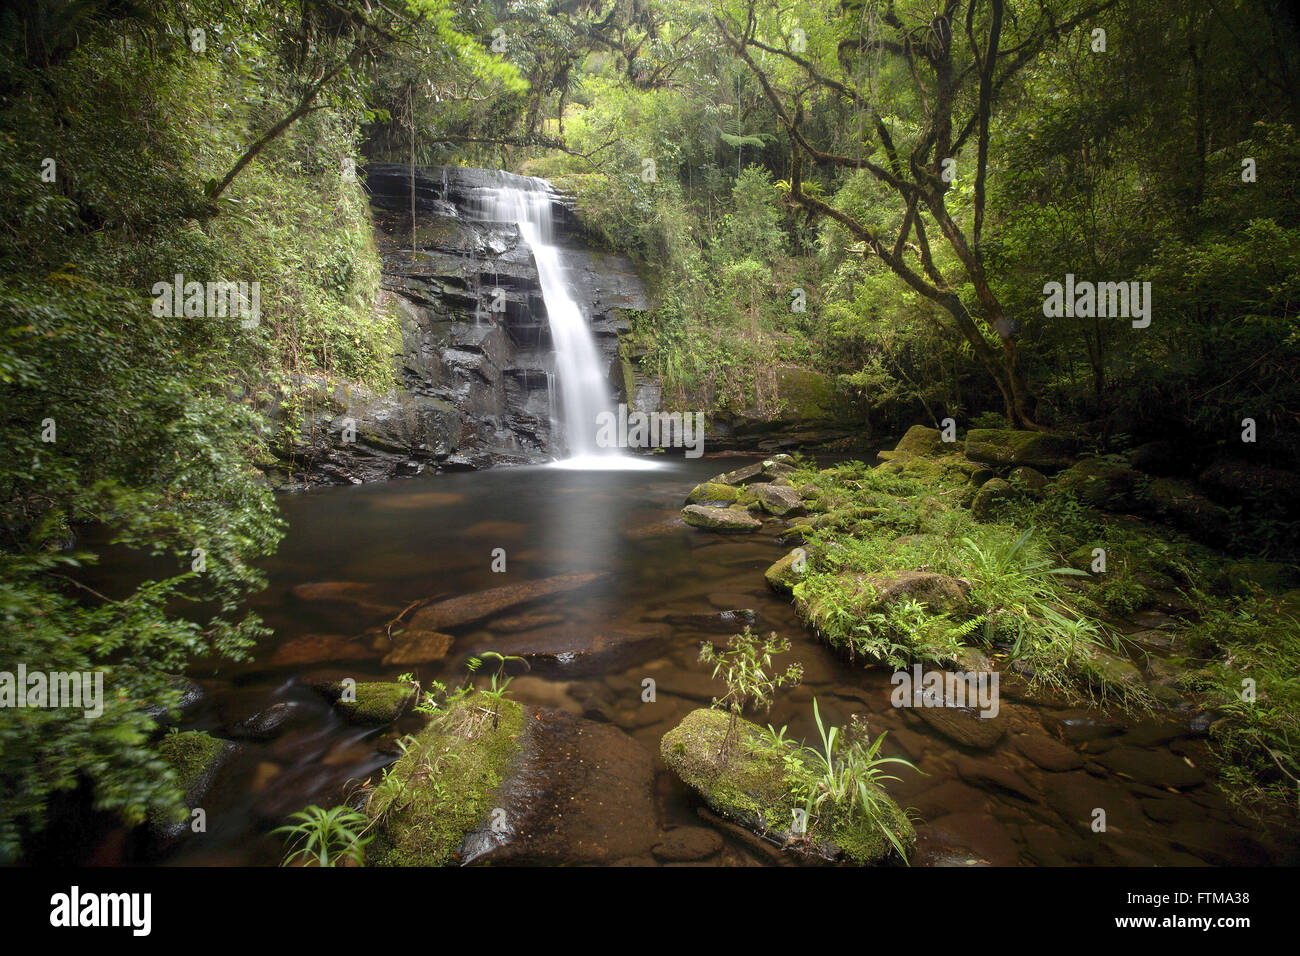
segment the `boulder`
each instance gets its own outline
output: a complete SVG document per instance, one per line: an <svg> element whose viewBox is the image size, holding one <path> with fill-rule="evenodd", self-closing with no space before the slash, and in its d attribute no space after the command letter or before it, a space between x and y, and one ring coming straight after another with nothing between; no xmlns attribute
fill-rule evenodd
<svg viewBox="0 0 1300 956"><path fill-rule="evenodd" d="M996 515L1002 505L1016 498L1016 488L1006 480L993 478L984 483L979 489L974 498L971 505L972 516L978 521L984 522L992 520Z"/></svg>
<svg viewBox="0 0 1300 956"><path fill-rule="evenodd" d="M1074 750L1043 734L1027 734L1016 735L1011 741L1020 753L1040 768L1050 772L1065 772L1082 768L1084 764L1083 758Z"/></svg>
<svg viewBox="0 0 1300 956"><path fill-rule="evenodd" d="M412 702L417 692L412 684L392 682L358 682L353 689L355 693L348 699L344 698L346 688L343 682L333 682L316 687L319 691L332 700L336 708L351 723L362 725L379 725L392 723L398 719Z"/></svg>
<svg viewBox="0 0 1300 956"><path fill-rule="evenodd" d="M779 593L789 594L797 583L802 580L808 558L807 552L801 548L796 548L770 566L765 572L765 579L770 587ZM795 563L802 560L804 566L802 570L796 570Z"/></svg>
<svg viewBox="0 0 1300 956"><path fill-rule="evenodd" d="M973 429L967 432L965 454L969 460L996 466L1027 466L1043 471L1055 472L1070 466L1078 444L1068 437L1040 432L1005 429Z"/></svg>
<svg viewBox="0 0 1300 956"><path fill-rule="evenodd" d="M748 490L754 494L765 512L780 517L797 517L806 513L803 501L796 489L786 486L780 486L770 483L756 483L749 486Z"/></svg>
<svg viewBox="0 0 1300 956"><path fill-rule="evenodd" d="M736 501L739 494L738 486L720 482L710 481L697 485L688 495L686 501L691 504L702 503L731 503Z"/></svg>
<svg viewBox="0 0 1300 956"><path fill-rule="evenodd" d="M1168 524L1185 531L1200 541L1212 544L1222 543L1227 539L1231 518L1229 512L1198 492L1187 482L1176 479L1162 478L1151 481L1145 490L1144 503L1148 512Z"/></svg>
<svg viewBox="0 0 1300 956"><path fill-rule="evenodd" d="M1236 459L1227 458L1216 461L1200 473L1197 481L1212 497L1229 505L1243 505L1249 510L1274 511L1287 516L1300 515L1300 474Z"/></svg>
<svg viewBox="0 0 1300 956"><path fill-rule="evenodd" d="M548 708L524 707L523 727L517 730L519 755L509 764L477 827L465 835L454 856L462 862L479 860L490 865L606 865L622 859L647 856L661 840L655 805L655 765L653 753L618 727Z"/></svg>
<svg viewBox="0 0 1300 956"><path fill-rule="evenodd" d="M761 520L750 515L744 511L732 508L712 508L699 505L689 505L681 510L681 517L686 524L700 529L727 533L746 533L756 531L762 527Z"/></svg>
<svg viewBox="0 0 1300 956"><path fill-rule="evenodd" d="M886 830L906 849L915 842L915 833L904 812L882 791L876 791L878 815L869 819L859 811L850 818L829 808L809 817L807 833L801 837L791 832L796 806L791 792L814 787L812 771L791 766L774 751L763 746L760 727L742 719L737 722L736 738L726 753L722 752L730 717L720 710L697 709L686 716L681 723L662 738L660 752L667 767L700 796L713 812L810 859L846 860L863 865L884 862L896 852Z"/></svg>
<svg viewBox="0 0 1300 956"><path fill-rule="evenodd" d="M1145 485L1149 480L1146 476L1129 466L1096 458L1089 458L1076 463L1058 477L1057 486L1087 504L1106 511L1119 512L1144 511Z"/></svg>
<svg viewBox="0 0 1300 956"><path fill-rule="evenodd" d="M1048 480L1042 473L1033 468L1026 466L1018 466L1009 473L1009 479L1013 485L1018 485L1034 495L1040 492L1047 486Z"/></svg>
<svg viewBox="0 0 1300 956"><path fill-rule="evenodd" d="M929 456L945 450L942 440L941 432L937 429L915 424L903 436L893 450L893 456L906 455Z"/></svg>
<svg viewBox="0 0 1300 956"><path fill-rule="evenodd" d="M367 849L367 864L379 866L440 866L452 861L467 833L471 832L495 806L494 793L521 751L520 735L526 727L525 713L520 704L508 699L498 702L495 720L475 714L477 702L472 694L451 707L441 718L428 724L386 774L386 786L374 792L365 810L374 823L374 841ZM426 770L432 765L437 773Z"/></svg>

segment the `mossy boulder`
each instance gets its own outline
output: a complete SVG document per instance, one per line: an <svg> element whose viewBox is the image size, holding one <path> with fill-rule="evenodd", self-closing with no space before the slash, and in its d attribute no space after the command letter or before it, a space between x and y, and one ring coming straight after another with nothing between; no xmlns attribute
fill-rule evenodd
<svg viewBox="0 0 1300 956"><path fill-rule="evenodd" d="M493 796L522 749L518 740L525 724L523 707L508 698L499 702L496 721L476 711L480 702L471 697L461 701L420 731L402 756L388 771L386 788L373 798L366 811L376 823L375 840L367 849L367 863L380 866L440 866L452 861L465 835L475 829L494 806Z"/></svg>
<svg viewBox="0 0 1300 956"><path fill-rule="evenodd" d="M1231 519L1229 512L1198 492L1187 482L1176 479L1163 478L1150 481L1142 493L1145 511L1163 522L1185 531L1199 540L1211 544L1222 544L1228 536Z"/></svg>
<svg viewBox="0 0 1300 956"><path fill-rule="evenodd" d="M154 746L155 752L172 770L182 794L185 807L192 809L197 807L211 788L221 767L239 747L237 743L219 739L199 730L164 734ZM187 828L184 819L171 819L160 810L154 809L148 813L153 837L161 846L166 846L185 833Z"/></svg>
<svg viewBox="0 0 1300 956"><path fill-rule="evenodd" d="M1036 495L1045 489L1049 482L1047 478L1040 472L1028 466L1018 466L1011 471L1008 478L1013 485L1019 487L1032 494Z"/></svg>
<svg viewBox="0 0 1300 956"><path fill-rule="evenodd" d="M1143 507L1146 485L1150 480L1144 474L1127 465L1091 457L1076 463L1057 478L1057 487L1069 493L1082 502L1102 510L1117 512L1129 512L1147 510Z"/></svg>
<svg viewBox="0 0 1300 956"><path fill-rule="evenodd" d="M765 578L770 587L779 593L789 594L797 583L802 580L806 570L808 555L804 548L796 548L771 565L765 572Z"/></svg>
<svg viewBox="0 0 1300 956"><path fill-rule="evenodd" d="M903 455L927 456L934 455L946 450L940 430L920 425L913 425L903 436L893 450L890 456L895 457Z"/></svg>
<svg viewBox="0 0 1300 956"><path fill-rule="evenodd" d="M1259 559L1242 559L1230 563L1223 569L1227 585L1234 593L1245 594L1257 588L1267 591L1282 592L1300 585L1300 577L1294 567L1285 564Z"/></svg>
<svg viewBox="0 0 1300 956"><path fill-rule="evenodd" d="M689 505L681 510L681 517L686 524L704 530L726 533L747 533L759 530L762 526L761 520L750 515L744 509L707 507L700 505Z"/></svg>
<svg viewBox="0 0 1300 956"><path fill-rule="evenodd" d="M687 503L693 504L700 503L730 503L736 501L740 493L739 488L733 485L712 481L708 481L695 486L686 498Z"/></svg>
<svg viewBox="0 0 1300 956"><path fill-rule="evenodd" d="M795 809L803 809L803 801L792 794L807 791L815 784L810 770L791 770L777 752L763 746L761 728L747 721L739 720L735 740L725 757L721 753L730 717L722 711L700 708L688 714L679 725L662 738L660 750L666 765L688 786L697 792L712 811L788 848L804 854L830 860L844 859L863 865L885 862L897 852L885 832L886 828L903 847L910 848L915 843L915 833L903 810L882 791L876 791L878 814L871 819L858 810L850 816L828 807L808 819L808 828L802 839L792 832Z"/></svg>
<svg viewBox="0 0 1300 956"><path fill-rule="evenodd" d="M189 795L197 791L206 789L207 778L213 773L216 763L227 746L227 742L213 737L205 732L188 731L165 734L155 746L156 751L172 770L182 791Z"/></svg>
<svg viewBox="0 0 1300 956"><path fill-rule="evenodd" d="M933 613L956 613L966 608L969 585L965 582L937 572L905 571L891 574L876 574L846 573L839 576L833 599L826 596L814 596L796 599L796 605L802 617L835 646L844 636L840 622L845 611L852 618L860 617L877 608L909 598L924 605Z"/></svg>
<svg viewBox="0 0 1300 956"><path fill-rule="evenodd" d="M713 477L709 482L731 485L743 485L761 482L771 482L781 478L787 478L796 471L794 459L789 454L779 454L771 457Z"/></svg>
<svg viewBox="0 0 1300 956"><path fill-rule="evenodd" d="M753 494L764 512L781 517L794 517L803 515L806 511L803 500L795 488L768 483L757 483L748 486L747 491Z"/></svg>
<svg viewBox="0 0 1300 956"><path fill-rule="evenodd" d="M336 708L348 722L360 725L380 725L393 723L404 713L415 697L416 689L412 684L392 682L369 682L357 683L350 694L348 686L341 682L334 682L320 687L321 692L331 698Z"/></svg>
<svg viewBox="0 0 1300 956"><path fill-rule="evenodd" d="M1003 505L1017 498L1016 488L1006 480L994 478L987 481L980 487L971 504L971 513L976 520L983 522L992 520Z"/></svg>
<svg viewBox="0 0 1300 956"><path fill-rule="evenodd" d="M1039 432L1008 429L972 429L966 433L965 456L972 461L1001 467L1028 466L1042 471L1055 472L1070 466L1078 444L1069 437Z"/></svg>

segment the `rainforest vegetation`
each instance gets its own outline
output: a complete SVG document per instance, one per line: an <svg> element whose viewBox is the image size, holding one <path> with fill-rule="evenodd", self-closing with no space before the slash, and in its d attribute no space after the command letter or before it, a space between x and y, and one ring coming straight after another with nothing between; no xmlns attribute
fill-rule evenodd
<svg viewBox="0 0 1300 956"><path fill-rule="evenodd" d="M1219 755L1242 798L1294 808L1300 768L1300 686L1295 567L1300 538L1300 24L1278 0L67 0L15 0L0 15L0 669L107 673L110 690L98 720L62 709L7 709L0 720L0 861L38 852L49 816L74 799L127 824L184 813L183 782L153 743L185 691L177 676L248 658L272 631L250 605L285 528L267 474L320 390L346 385L380 394L398 385L402 318L381 299L381 261L364 184L368 164L485 167L545 178L571 200L589 245L631 258L651 294L619 344L625 358L660 386L666 410L799 418L809 397L784 387L789 370L816 372L825 404L865 442L911 428L1067 435L1094 471L1044 490L1009 477L1006 497L972 510L973 471L926 438L884 470L798 458L791 479L817 505L800 538L815 560L794 594L823 640L857 659L943 661L979 635L1049 681L1125 707L1159 706L1146 690L1107 676L1085 646L1115 647L1101 619L1141 607L1154 589L1182 589L1190 657L1181 688L1215 698ZM883 553L968 582L975 623L907 605L872 619L842 574L879 572ZM259 315L195 318L158 308L158 283L258 281ZM793 776L810 805L836 790L833 732L819 752L769 742L764 759L826 762L825 784L801 763ZM1070 590L1100 540L1114 553L1141 554L1095 590ZM145 556L110 594L87 584L85 573L129 549ZM1151 523L1111 527L1109 505L1077 491L1093 477ZM1218 495L1210 519L1170 503L1193 476ZM431 728L488 725L459 695ZM419 773L427 733L394 766L393 779ZM877 753L864 735L845 751L874 772ZM385 855L420 859L430 851L380 839ZM1243 676L1267 689L1259 705L1238 699ZM1044 308L1050 282L1067 288L1061 315ZM907 820L871 836L900 847ZM352 837L367 824L355 811L340 823Z"/></svg>

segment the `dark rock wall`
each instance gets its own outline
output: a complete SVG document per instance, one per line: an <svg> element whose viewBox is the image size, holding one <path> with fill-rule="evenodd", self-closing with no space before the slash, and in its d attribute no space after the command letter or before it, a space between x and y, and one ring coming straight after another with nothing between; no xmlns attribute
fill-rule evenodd
<svg viewBox="0 0 1300 956"><path fill-rule="evenodd" d="M425 470L474 469L499 464L543 461L564 454L552 432L554 355L544 302L532 254L513 223L483 222L481 192L510 174L459 167L416 167L414 248L412 252L410 169L400 165L372 165L366 172L383 269L379 308L393 309L402 323L402 354L397 356L399 389L385 396L326 382L308 383L312 397L294 447L273 477L281 485L361 482L415 474ZM614 400L625 400L625 370L619 359L619 335L628 329L622 310L646 309L645 289L628 258L585 248L570 199L555 192L553 206L557 241L606 365ZM504 311L492 310L493 300L504 303Z"/></svg>

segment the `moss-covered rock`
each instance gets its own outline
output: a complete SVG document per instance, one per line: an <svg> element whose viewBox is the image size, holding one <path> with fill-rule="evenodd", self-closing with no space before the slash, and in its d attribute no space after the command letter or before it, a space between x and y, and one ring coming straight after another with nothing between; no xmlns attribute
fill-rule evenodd
<svg viewBox="0 0 1300 956"><path fill-rule="evenodd" d="M1018 466L1010 472L1008 477L1011 483L1015 486L1021 487L1028 492L1035 495L1043 490L1048 484L1048 479L1040 472L1033 468L1026 466Z"/></svg>
<svg viewBox="0 0 1300 956"><path fill-rule="evenodd" d="M346 694L347 688L339 681L321 687L322 692L333 699L336 708L351 723L362 725L380 725L394 722L403 714L414 698L416 690L412 684L392 682L363 682L355 685L354 694Z"/></svg>
<svg viewBox="0 0 1300 956"><path fill-rule="evenodd" d="M707 507L700 505L689 505L681 510L681 517L686 524L700 529L726 533L745 533L757 531L763 525L760 520L746 513L743 509Z"/></svg>
<svg viewBox="0 0 1300 956"><path fill-rule="evenodd" d="M940 430L920 425L913 425L904 435L892 451L894 456L903 455L930 456L945 450Z"/></svg>
<svg viewBox="0 0 1300 956"><path fill-rule="evenodd" d="M1245 594L1256 588L1268 591L1285 591L1300 584L1300 576L1293 567L1285 564L1259 559L1245 559L1231 562L1223 569L1228 586L1234 593Z"/></svg>
<svg viewBox="0 0 1300 956"><path fill-rule="evenodd" d="M996 517L998 511L1002 505L1016 498L1016 490L1010 483L1002 479L994 478L987 481L980 487L971 504L971 513L975 519L982 522L991 520Z"/></svg>
<svg viewBox="0 0 1300 956"><path fill-rule="evenodd" d="M736 502L741 490L736 486L713 481L698 484L688 495L686 500L689 504L720 502L727 503Z"/></svg>
<svg viewBox="0 0 1300 956"><path fill-rule="evenodd" d="M771 565L765 572L765 578L770 587L779 593L789 594L795 585L802 579L806 571L807 553L803 548L795 548L786 555Z"/></svg>
<svg viewBox="0 0 1300 956"><path fill-rule="evenodd" d="M1143 490L1141 503L1145 511L1164 522L1187 532L1199 540L1213 544L1221 543L1227 539L1231 518L1227 511L1196 491L1187 481L1165 478L1150 481Z"/></svg>
<svg viewBox="0 0 1300 956"><path fill-rule="evenodd" d="M1057 487L1071 494L1084 503L1103 510L1117 512L1128 512L1144 510L1143 506L1147 476L1127 465L1095 458L1089 458L1076 463L1057 478Z"/></svg>
<svg viewBox="0 0 1300 956"><path fill-rule="evenodd" d="M749 486L746 490L753 494L765 512L779 517L795 517L805 514L805 509L803 500L794 488L770 483L757 483Z"/></svg>
<svg viewBox="0 0 1300 956"><path fill-rule="evenodd" d="M829 859L844 858L858 864L881 863L895 853L892 842L882 830L886 827L905 848L915 843L915 833L904 812L883 791L876 792L880 813L874 820L860 813L850 815L828 807L809 819L805 839L800 840L791 831L795 809L803 809L803 801L794 794L808 791L814 783L810 771L792 771L776 752L763 746L760 727L740 719L735 742L725 760L721 753L730 717L725 712L699 708L661 739L661 754L667 766L716 813L792 849Z"/></svg>
<svg viewBox="0 0 1300 956"><path fill-rule="evenodd" d="M844 610L855 617L863 616L871 610L909 598L924 605L933 613L957 613L966 607L969 585L965 582L937 572L906 571L890 574L875 574L847 573L840 575L833 599L816 596L795 601L803 618L833 638L837 635L831 621L839 620Z"/></svg>
<svg viewBox="0 0 1300 956"><path fill-rule="evenodd" d="M972 429L966 434L965 455L970 460L996 466L1028 466L1039 470L1053 472L1069 467L1078 444L1069 437L1038 432L1007 429Z"/></svg>
<svg viewBox="0 0 1300 956"><path fill-rule="evenodd" d="M498 721L473 713L479 703L471 695L415 736L415 740L387 773L389 781L366 809L376 824L376 838L367 851L367 863L380 866L440 866L450 862L465 835L476 828L493 806L492 797L520 752L519 738L524 726L524 710L518 703L507 699L498 704Z"/></svg>
<svg viewBox="0 0 1300 956"><path fill-rule="evenodd" d="M178 733L170 733L163 736L156 745L156 752L173 770L181 790L188 795L197 790L204 789L203 784L228 743L198 730Z"/></svg>

